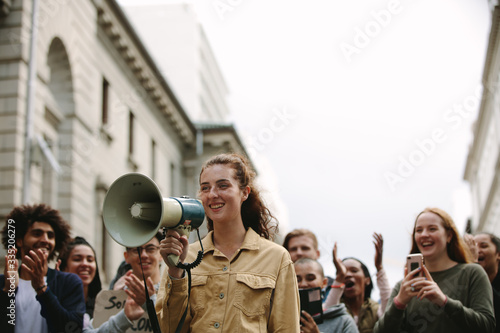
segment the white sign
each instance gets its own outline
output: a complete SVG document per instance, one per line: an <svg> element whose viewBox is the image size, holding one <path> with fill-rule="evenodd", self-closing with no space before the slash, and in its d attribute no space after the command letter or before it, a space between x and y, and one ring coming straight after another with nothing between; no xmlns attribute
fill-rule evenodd
<svg viewBox="0 0 500 333"><path fill-rule="evenodd" d="M100 326L112 316L116 314L124 308L127 295L125 291L121 290L101 290L96 298L93 321L93 327L96 328ZM146 311L139 319L133 322L133 326L126 331L127 333L138 332L153 332L152 326Z"/></svg>

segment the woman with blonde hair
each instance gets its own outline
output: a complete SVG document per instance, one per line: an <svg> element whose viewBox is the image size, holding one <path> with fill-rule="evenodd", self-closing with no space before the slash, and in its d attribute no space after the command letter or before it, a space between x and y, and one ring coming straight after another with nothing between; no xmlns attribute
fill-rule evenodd
<svg viewBox="0 0 500 333"><path fill-rule="evenodd" d="M438 208L425 208L417 217L413 227L411 253L422 253L425 265L410 272L405 267L405 278L395 285L389 300L389 304L382 318L375 324L374 333L389 332L477 332L493 332L495 325L493 309L492 292L487 275L479 265L471 264L470 253L459 234L451 217L444 211ZM423 272L423 276L418 276L419 272Z"/></svg>

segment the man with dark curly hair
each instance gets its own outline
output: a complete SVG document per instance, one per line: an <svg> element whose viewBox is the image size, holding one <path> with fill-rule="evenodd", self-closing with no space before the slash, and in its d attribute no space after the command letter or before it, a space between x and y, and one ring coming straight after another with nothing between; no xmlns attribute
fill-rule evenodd
<svg viewBox="0 0 500 333"><path fill-rule="evenodd" d="M2 231L2 243L7 251L4 274L0 275L0 332L80 332L83 325L83 315L85 311L85 304L81 279L75 274L62 272L48 268L48 262L53 259L66 245L70 239L70 227L60 215L58 211L44 204L16 206L7 216L6 223ZM17 259L21 260L20 267Z"/></svg>

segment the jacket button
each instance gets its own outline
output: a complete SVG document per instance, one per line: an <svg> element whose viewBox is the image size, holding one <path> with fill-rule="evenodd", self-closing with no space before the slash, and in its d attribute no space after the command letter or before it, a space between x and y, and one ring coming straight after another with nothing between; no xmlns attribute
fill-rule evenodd
<svg viewBox="0 0 500 333"><path fill-rule="evenodd" d="M227 272L228 267L226 266L224 266L222 270L225 272L226 270Z"/></svg>
<svg viewBox="0 0 500 333"><path fill-rule="evenodd" d="M220 325L217 321L214 325L215 328L219 328L220 326Z"/></svg>
<svg viewBox="0 0 500 333"><path fill-rule="evenodd" d="M219 296L220 299L223 299L224 297L224 293L220 293Z"/></svg>

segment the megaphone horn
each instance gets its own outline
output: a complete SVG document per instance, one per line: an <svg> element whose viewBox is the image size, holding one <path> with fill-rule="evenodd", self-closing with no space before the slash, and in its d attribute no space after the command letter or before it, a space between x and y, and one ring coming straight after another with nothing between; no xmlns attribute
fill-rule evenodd
<svg viewBox="0 0 500 333"><path fill-rule="evenodd" d="M205 214L201 201L187 197L177 197L163 198L157 185L151 178L139 173L129 173L120 177L113 182L106 195L103 206L103 220L106 230L115 241L126 247L132 248L141 246L150 241L162 227L175 229L182 234L189 236L190 231L199 228L203 222ZM177 265L179 256L169 255L168 259L172 264Z"/></svg>

